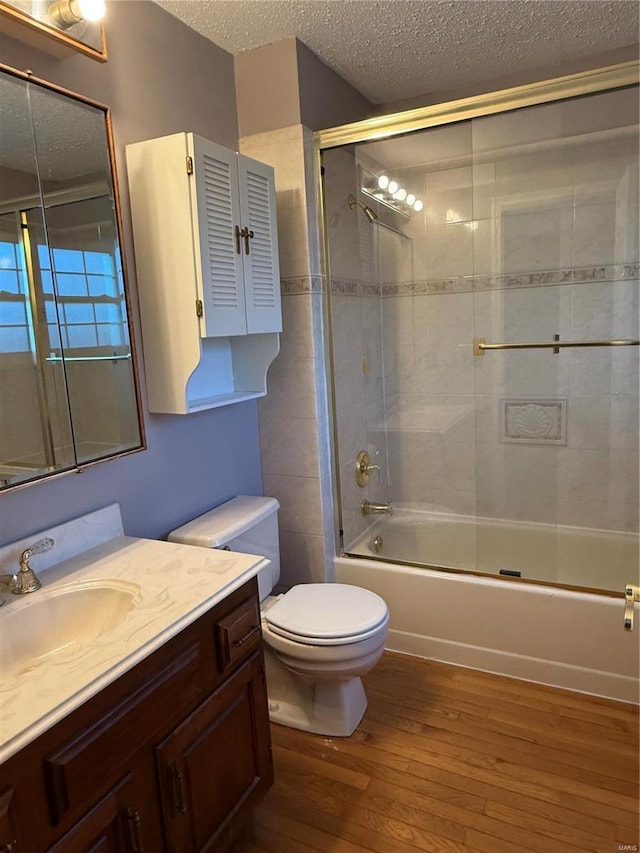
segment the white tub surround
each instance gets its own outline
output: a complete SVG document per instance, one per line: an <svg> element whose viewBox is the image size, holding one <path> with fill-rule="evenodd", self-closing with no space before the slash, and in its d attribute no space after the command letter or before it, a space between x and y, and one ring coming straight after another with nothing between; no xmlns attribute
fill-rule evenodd
<svg viewBox="0 0 640 853"><path fill-rule="evenodd" d="M635 703L639 703L640 631L628 632L623 627L624 599L510 581L377 562L371 559L342 557L335 560L335 581L362 586L384 597L390 610L390 625L387 648L432 659L563 688ZM636 609L636 624L640 615Z"/></svg>
<svg viewBox="0 0 640 853"><path fill-rule="evenodd" d="M23 596L5 595L7 603L0 608L0 665L3 675L0 690L0 759L1 763L142 660L255 575L265 561L260 557L122 536L117 505L0 549L2 571L16 571L15 554L43 536L60 537L53 550L33 558L31 564L43 584L39 591ZM94 590L106 590L110 602L117 600L118 613L108 615L109 606L100 609L100 620L81 627L82 642L75 641L73 631L52 650L47 647L47 618L71 591L79 597ZM12 650L18 649L22 625L35 625L32 635L22 638L33 650L31 661L13 663ZM78 532L77 539L90 549L71 557L74 526ZM91 528L101 538L116 530L115 536L90 548ZM42 609L41 625L28 617L30 608ZM57 548L68 559L50 568ZM76 611L70 613L75 625Z"/></svg>

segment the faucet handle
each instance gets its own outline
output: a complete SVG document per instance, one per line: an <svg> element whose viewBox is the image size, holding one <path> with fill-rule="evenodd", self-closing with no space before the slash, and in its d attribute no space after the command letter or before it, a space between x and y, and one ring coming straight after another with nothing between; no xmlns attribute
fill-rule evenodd
<svg viewBox="0 0 640 853"><path fill-rule="evenodd" d="M356 462L356 467L355 476L357 485L362 488L366 486L369 480L370 475L372 471L377 471L377 482L381 483L381 470L379 465L371 463L371 457L367 451L361 451L358 455Z"/></svg>
<svg viewBox="0 0 640 853"><path fill-rule="evenodd" d="M12 590L14 594L22 594L34 592L40 588L41 584L38 578L29 565L29 560L33 555L43 553L49 551L54 545L54 540L50 538L45 537L23 551L19 559L20 567L18 572L14 577L14 585Z"/></svg>
<svg viewBox="0 0 640 853"><path fill-rule="evenodd" d="M46 537L44 537L22 552L20 559L20 564L21 568L25 565L28 569L28 560L34 555L44 553L52 549L55 543L53 539Z"/></svg>

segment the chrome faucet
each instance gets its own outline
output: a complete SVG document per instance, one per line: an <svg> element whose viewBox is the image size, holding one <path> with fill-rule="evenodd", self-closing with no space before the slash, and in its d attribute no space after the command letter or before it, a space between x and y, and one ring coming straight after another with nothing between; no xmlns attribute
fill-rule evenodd
<svg viewBox="0 0 640 853"><path fill-rule="evenodd" d="M361 513L365 516L371 514L385 514L389 516L393 516L393 509L390 498L386 503L378 503L369 501L365 499L361 503Z"/></svg>
<svg viewBox="0 0 640 853"><path fill-rule="evenodd" d="M24 550L19 559L19 570L14 575L4 575L0 576L0 587L4 586L10 590L13 594L25 594L34 592L41 587L41 583L32 569L29 564L30 558L34 555L43 553L49 551L54 545L54 540L50 538L43 538L35 543L31 547Z"/></svg>

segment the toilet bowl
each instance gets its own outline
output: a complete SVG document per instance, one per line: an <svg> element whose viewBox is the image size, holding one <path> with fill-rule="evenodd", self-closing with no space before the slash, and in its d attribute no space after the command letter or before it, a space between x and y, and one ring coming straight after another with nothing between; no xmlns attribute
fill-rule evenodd
<svg viewBox="0 0 640 853"><path fill-rule="evenodd" d="M383 651L388 629L389 614L385 603L379 596L362 588L340 584L307 584L296 586L274 601L267 601L262 611L263 638L272 661L267 666L267 687L272 721L293 727L326 735L348 736L356 729L367 707L366 695L360 678L378 662ZM297 678L292 678L283 672L283 667Z"/></svg>
<svg viewBox="0 0 640 853"><path fill-rule="evenodd" d="M357 727L367 707L367 701L361 677L375 665L383 652L388 630L389 614L385 601L370 590L348 585L329 583L296 585L283 595L270 595L279 577L279 553L277 519L278 503L275 499L239 496L169 534L169 541L260 554L270 561L258 575L270 718L274 722L295 728L329 736L349 736Z"/></svg>

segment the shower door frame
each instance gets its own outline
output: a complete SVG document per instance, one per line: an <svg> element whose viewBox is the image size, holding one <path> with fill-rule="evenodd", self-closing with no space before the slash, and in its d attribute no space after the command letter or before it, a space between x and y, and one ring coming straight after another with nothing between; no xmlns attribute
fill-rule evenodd
<svg viewBox="0 0 640 853"><path fill-rule="evenodd" d="M323 151L355 143L378 141L410 133L519 109L640 85L640 59L625 62L455 100L375 117L314 132L314 172L319 202L320 265L324 281L323 322L325 333L325 367L328 378L331 456L334 509L335 539L338 554L344 554L342 531L342 503L337 458L338 439L335 413L336 406L331 299L326 211L323 177ZM506 577L474 570L388 560L376 556L376 561L435 569L444 572L473 575L506 581L567 589L624 599L624 589L620 592L532 579Z"/></svg>

